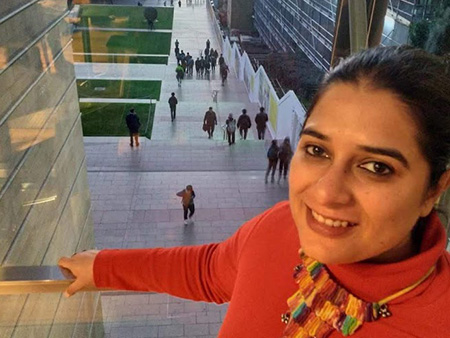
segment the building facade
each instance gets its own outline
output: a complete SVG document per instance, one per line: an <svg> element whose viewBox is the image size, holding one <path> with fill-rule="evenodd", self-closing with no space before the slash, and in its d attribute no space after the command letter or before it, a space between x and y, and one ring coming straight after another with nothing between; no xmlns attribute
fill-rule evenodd
<svg viewBox="0 0 450 338"><path fill-rule="evenodd" d="M254 0L254 25L264 40L272 49L282 51L295 52L299 49L304 52L315 65L324 70L328 70L332 62L333 54L333 45L335 37L337 17L341 17L338 12L340 8L348 9L348 0ZM429 16L436 1L430 0L392 0L386 2L387 12L382 23L383 28L381 44L386 45L396 45L408 43L409 33L409 25L413 22L420 20ZM348 25L348 19L345 12L339 24ZM368 1L367 6L373 4ZM382 8L383 4L376 4Z"/></svg>
<svg viewBox="0 0 450 338"><path fill-rule="evenodd" d="M68 9L67 0L18 0L1 2L0 10L0 266L29 266L56 265L59 257L71 255L77 251L94 247L93 225L90 214L91 209L79 108L72 54L70 25L67 21ZM0 295L0 337L98 337L103 336L98 294L85 294L74 301L60 302L61 294Z"/></svg>
<svg viewBox="0 0 450 338"><path fill-rule="evenodd" d="M316 66L324 70L329 69L331 60L338 0L255 0L254 9L254 23L256 28L264 40L272 49L287 52L295 52L299 50L303 51Z"/></svg>

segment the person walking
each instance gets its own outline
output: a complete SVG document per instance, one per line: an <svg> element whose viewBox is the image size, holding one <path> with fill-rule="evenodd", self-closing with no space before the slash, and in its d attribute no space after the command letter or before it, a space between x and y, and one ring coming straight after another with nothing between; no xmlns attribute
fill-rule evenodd
<svg viewBox="0 0 450 338"><path fill-rule="evenodd" d="M131 108L129 112L126 117L126 123L129 130L130 138L130 145L131 147L135 146L133 141L135 141L137 147L138 146L140 145L139 140L139 129L141 124L139 118L136 113L134 108Z"/></svg>
<svg viewBox="0 0 450 338"><path fill-rule="evenodd" d="M230 113L227 120L226 121L226 128L229 146L230 146L235 143L235 138L236 124L236 120L234 119L232 114Z"/></svg>
<svg viewBox="0 0 450 338"><path fill-rule="evenodd" d="M205 68L205 61L202 55L199 62L199 66L200 72L201 77L203 77L204 72Z"/></svg>
<svg viewBox="0 0 450 338"><path fill-rule="evenodd" d="M220 54L220 57L218 59L218 64L220 68L225 62L225 58L224 60L223 54Z"/></svg>
<svg viewBox="0 0 450 338"><path fill-rule="evenodd" d="M195 66L197 78L198 77L200 76L200 67L201 67L200 65L201 61L200 63L200 58L197 58L195 62Z"/></svg>
<svg viewBox="0 0 450 338"><path fill-rule="evenodd" d="M176 118L176 107L178 103L178 101L176 97L174 91L173 93L172 91L171 96L168 101L170 109L171 115L171 121L173 122Z"/></svg>
<svg viewBox="0 0 450 338"><path fill-rule="evenodd" d="M212 72L215 72L216 64L217 64L217 60L215 56L214 55L210 55L210 59Z"/></svg>
<svg viewBox="0 0 450 338"><path fill-rule="evenodd" d="M255 121L257 129L258 135L258 139L260 140L264 140L266 127L266 124L268 120L268 117L265 111L264 107L260 107L260 111L255 117Z"/></svg>
<svg viewBox="0 0 450 338"><path fill-rule="evenodd" d="M177 196L182 197L181 203L183 207L184 217L184 225L188 225L188 218L191 223L192 223L192 216L194 215L195 211L194 199L196 196L194 191L192 185L187 185L186 188L176 194ZM188 212L189 210L189 214L188 216Z"/></svg>
<svg viewBox="0 0 450 338"><path fill-rule="evenodd" d="M247 113L246 109L242 109L242 113L239 117L237 123L237 127L239 128L240 138L246 140L249 127L250 129L251 127L251 122L250 118L247 114Z"/></svg>
<svg viewBox="0 0 450 338"><path fill-rule="evenodd" d="M206 128L205 128L208 133L208 137L209 139L213 137L214 129L215 129L215 125L217 125L217 120L216 113L214 112L212 106L211 108L210 106L208 111L206 111L203 122L204 126L206 126Z"/></svg>
<svg viewBox="0 0 450 338"><path fill-rule="evenodd" d="M266 172L265 179L265 183L268 183L268 178L270 171L272 171L271 176L271 183L274 183L274 178L277 165L278 159L279 148L277 144L277 140L272 140L271 145L267 153L268 162L268 166Z"/></svg>
<svg viewBox="0 0 450 338"><path fill-rule="evenodd" d="M289 168L289 164L293 154L291 146L289 137L286 137L283 142L280 148L278 156L279 162L279 174L278 183L280 183L281 178L283 172L283 177L285 181L287 178L287 173Z"/></svg>
<svg viewBox="0 0 450 338"><path fill-rule="evenodd" d="M175 68L177 83L178 81L178 86L181 87L182 80L184 77L184 67L183 69L182 65L177 65L176 70Z"/></svg>
<svg viewBox="0 0 450 338"><path fill-rule="evenodd" d="M228 74L229 70L228 66L224 63L220 66L220 73L222 81L222 86L224 86L225 82L227 79Z"/></svg>
<svg viewBox="0 0 450 338"><path fill-rule="evenodd" d="M206 48L209 49L210 49L210 41L208 38L206 41Z"/></svg>

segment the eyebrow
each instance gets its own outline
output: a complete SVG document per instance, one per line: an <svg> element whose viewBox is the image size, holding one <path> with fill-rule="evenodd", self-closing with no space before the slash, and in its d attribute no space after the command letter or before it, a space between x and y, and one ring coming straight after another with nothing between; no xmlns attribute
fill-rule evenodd
<svg viewBox="0 0 450 338"><path fill-rule="evenodd" d="M308 135L314 137L315 137L322 140L329 141L330 139L329 137L315 130L310 128L305 128L307 129L303 129L303 130L301 133L300 137L304 135Z"/></svg>
<svg viewBox="0 0 450 338"><path fill-rule="evenodd" d="M357 146L361 149L365 151L370 153L382 155L394 158L395 159L402 163L408 170L409 168L409 164L405 157L398 150L389 148L380 148L368 146Z"/></svg>
<svg viewBox="0 0 450 338"><path fill-rule="evenodd" d="M403 156L401 152L395 149L389 148L380 148L376 147L359 145L358 148L369 153L381 155L390 157L395 159L403 164L403 166L409 169L409 164L405 157ZM315 130L310 128L305 128L302 132L300 136L304 135L308 135L325 141L330 141L329 137Z"/></svg>

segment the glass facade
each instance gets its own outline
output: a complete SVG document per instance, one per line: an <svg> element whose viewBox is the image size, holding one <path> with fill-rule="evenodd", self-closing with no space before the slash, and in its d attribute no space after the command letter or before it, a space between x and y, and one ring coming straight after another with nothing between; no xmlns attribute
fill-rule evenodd
<svg viewBox="0 0 450 338"><path fill-rule="evenodd" d="M67 18L68 13L67 0L22 0L18 1L1 1L0 9L0 266L30 266L55 265L59 257L94 246L93 226L90 214L91 207L75 74L73 65L71 28ZM78 331L83 337L102 335L102 328L93 329L92 320L98 308L98 295L91 294L82 302L60 303L61 294L47 295L0 296L0 337L66 337ZM76 319L68 323L57 318L64 309L73 313L83 312L92 319L81 322Z"/></svg>
<svg viewBox="0 0 450 338"><path fill-rule="evenodd" d="M260 34L268 45L275 50L279 50L291 52L296 52L299 48L320 68L325 70L329 69L331 57L338 0L255 0L254 14L255 20L255 25Z"/></svg>

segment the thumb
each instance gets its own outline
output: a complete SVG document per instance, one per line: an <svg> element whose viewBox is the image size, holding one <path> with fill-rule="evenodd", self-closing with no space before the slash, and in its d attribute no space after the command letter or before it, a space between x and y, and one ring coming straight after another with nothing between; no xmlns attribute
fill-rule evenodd
<svg viewBox="0 0 450 338"><path fill-rule="evenodd" d="M67 298L71 297L73 295L82 289L83 285L83 283L78 279L76 279L73 283L72 282L66 290L65 289L64 296Z"/></svg>

